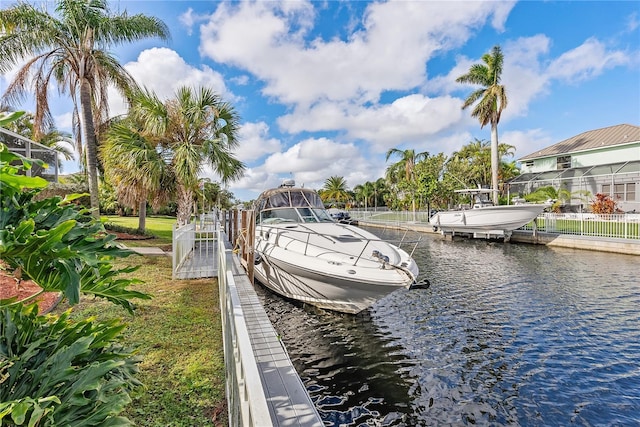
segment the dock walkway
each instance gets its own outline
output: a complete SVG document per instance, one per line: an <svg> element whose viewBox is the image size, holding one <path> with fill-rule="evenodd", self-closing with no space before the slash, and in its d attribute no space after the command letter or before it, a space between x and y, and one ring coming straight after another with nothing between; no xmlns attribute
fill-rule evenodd
<svg viewBox="0 0 640 427"><path fill-rule="evenodd" d="M238 260L235 256L231 269L240 300L253 352L258 368L273 426L298 426L303 427L322 426L323 423L314 405L293 365L285 348L272 325L253 287Z"/></svg>
<svg viewBox="0 0 640 427"><path fill-rule="evenodd" d="M296 371L283 344L270 321L238 256L234 254L225 232L215 222L204 227L193 224L174 229L172 258L174 279L188 279L210 277L217 277L220 293L220 304L225 352L227 401L229 409L229 421L231 425L256 426L285 426L300 427L323 426L322 421L308 393Z"/></svg>

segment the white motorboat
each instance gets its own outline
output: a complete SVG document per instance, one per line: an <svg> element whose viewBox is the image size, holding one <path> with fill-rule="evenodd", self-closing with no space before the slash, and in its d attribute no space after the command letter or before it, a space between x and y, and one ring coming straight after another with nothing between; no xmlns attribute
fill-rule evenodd
<svg viewBox="0 0 640 427"><path fill-rule="evenodd" d="M489 189L462 189L455 192L467 194L472 198L469 206L454 210L437 212L430 219L431 226L444 234L458 234L471 235L475 237L485 237L510 238L512 231L527 224L536 218L549 205L543 204L525 204L503 205L496 206L488 199L493 190Z"/></svg>
<svg viewBox="0 0 640 427"><path fill-rule="evenodd" d="M254 274L259 281L280 295L325 309L354 314L366 309L383 297L398 289L412 287L418 275L418 268L411 255L399 247L355 226L336 222L325 209L322 200L314 190L295 187L295 183L291 179L278 188L264 191L256 201L255 264Z"/></svg>

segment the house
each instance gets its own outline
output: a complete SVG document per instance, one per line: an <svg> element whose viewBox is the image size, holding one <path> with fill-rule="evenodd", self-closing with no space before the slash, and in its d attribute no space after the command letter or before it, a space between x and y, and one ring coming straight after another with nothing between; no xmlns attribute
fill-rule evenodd
<svg viewBox="0 0 640 427"><path fill-rule="evenodd" d="M39 176L51 182L58 182L59 172L59 165L57 152L51 148L45 146L31 140L23 136L4 128L0 127L0 142L4 143L10 151L21 155L27 158L40 160L47 164L46 168L34 163L31 168L26 171L26 176Z"/></svg>
<svg viewBox="0 0 640 427"><path fill-rule="evenodd" d="M597 193L607 194L617 202L618 208L626 212L633 211L640 212L640 126L625 124L618 125L585 132L518 159L521 164L521 174L507 183L510 195L526 195L541 187L552 186L558 190L565 190L573 195L569 204L571 210L578 210L586 207ZM588 193L587 201L579 195Z"/></svg>

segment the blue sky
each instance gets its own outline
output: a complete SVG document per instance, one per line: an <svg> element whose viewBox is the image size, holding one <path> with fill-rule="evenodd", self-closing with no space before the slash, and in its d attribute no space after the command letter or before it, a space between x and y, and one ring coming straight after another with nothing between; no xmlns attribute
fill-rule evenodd
<svg viewBox="0 0 640 427"><path fill-rule="evenodd" d="M236 154L247 166L246 176L228 187L240 200L251 200L266 188L279 185L283 178L294 178L298 184L320 189L329 176L343 176L350 187L384 176L386 151L393 148L449 154L476 138L490 140L490 127L482 128L460 105L473 88L454 82L496 44L502 47L505 57L502 83L506 86L509 102L499 125L499 141L516 146L516 159L582 132L623 123L640 125L640 3L636 1L401 1L379 2L355 1L265 1L243 2L197 1L138 1L111 1L112 9L157 16L166 22L171 31L172 41L148 40L112 50L132 76L162 97L170 97L178 86L210 86L234 105L242 117L241 144ZM70 129L70 104L63 98L53 107L58 129ZM125 111L114 92L111 109L114 115ZM0 90L5 90L10 75L0 77ZM65 165L67 173L78 169L74 162ZM216 179L209 169L206 175Z"/></svg>

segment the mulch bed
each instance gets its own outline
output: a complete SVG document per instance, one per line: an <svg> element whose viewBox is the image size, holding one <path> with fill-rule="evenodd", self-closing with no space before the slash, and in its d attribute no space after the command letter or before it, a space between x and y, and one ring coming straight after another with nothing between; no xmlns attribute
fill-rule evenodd
<svg viewBox="0 0 640 427"><path fill-rule="evenodd" d="M116 235L117 239L120 240L148 240L154 238L153 236L148 236L135 234L131 234L122 232L117 232L108 230L107 232L110 234Z"/></svg>
<svg viewBox="0 0 640 427"><path fill-rule="evenodd" d="M0 299L7 299L16 297L18 301L40 292L43 289L31 280L23 280L15 275L7 265L0 261ZM47 313L54 308L61 298L61 293L57 292L44 292L35 299L38 305L39 314L43 314ZM124 240L146 240L154 237L109 231L109 233L117 236L117 239Z"/></svg>
<svg viewBox="0 0 640 427"><path fill-rule="evenodd" d="M5 265L0 264L0 299L6 299L16 297L20 300L33 295L43 290L31 280L22 280L15 277L14 273L6 269ZM46 313L53 309L59 300L61 294L57 292L44 292L36 298L40 315Z"/></svg>

